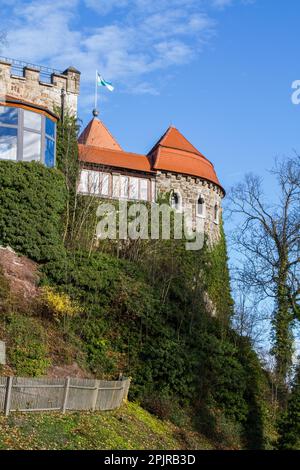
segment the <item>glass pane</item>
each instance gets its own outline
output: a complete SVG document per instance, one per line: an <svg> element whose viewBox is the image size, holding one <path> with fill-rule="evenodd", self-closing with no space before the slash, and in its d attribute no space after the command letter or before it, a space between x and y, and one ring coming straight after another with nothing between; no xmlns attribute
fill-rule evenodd
<svg viewBox="0 0 300 470"><path fill-rule="evenodd" d="M18 112L17 108L7 107L0 106L0 123L13 125L17 125L18 119Z"/></svg>
<svg viewBox="0 0 300 470"><path fill-rule="evenodd" d="M51 140L46 138L45 160L45 165L50 168L54 167L55 159L55 145L54 141Z"/></svg>
<svg viewBox="0 0 300 470"><path fill-rule="evenodd" d="M89 173L88 188L88 192L91 194L99 194L99 188L100 190L99 184L100 180L99 176L99 172L94 171L90 171Z"/></svg>
<svg viewBox="0 0 300 470"><path fill-rule="evenodd" d="M101 173L100 180L100 192L103 196L104 195L108 196L109 192L109 174L105 173Z"/></svg>
<svg viewBox="0 0 300 470"><path fill-rule="evenodd" d="M155 181L152 181L151 184L152 200L154 203L156 199L156 188Z"/></svg>
<svg viewBox="0 0 300 470"><path fill-rule="evenodd" d="M129 179L129 178L125 176L121 176L121 197L124 198L128 198Z"/></svg>
<svg viewBox="0 0 300 470"><path fill-rule="evenodd" d="M34 161L32 160L40 161L41 153L41 136L38 134L26 131L24 131L23 142L23 151L22 160L25 161Z"/></svg>
<svg viewBox="0 0 300 470"><path fill-rule="evenodd" d="M88 193L88 176L89 172L86 170L82 170L80 176L80 182L78 190L81 193Z"/></svg>
<svg viewBox="0 0 300 470"><path fill-rule="evenodd" d="M144 179L141 179L140 182L140 196L141 200L148 200L148 180Z"/></svg>
<svg viewBox="0 0 300 470"><path fill-rule="evenodd" d="M41 115L30 111L24 110L24 127L30 129L35 130L41 132Z"/></svg>
<svg viewBox="0 0 300 470"><path fill-rule="evenodd" d="M139 195L138 194L138 178L132 178L134 177L130 178L130 184L129 193L129 197L132 199L138 199Z"/></svg>
<svg viewBox="0 0 300 470"><path fill-rule="evenodd" d="M113 197L119 197L120 193L120 179L118 175L113 175Z"/></svg>
<svg viewBox="0 0 300 470"><path fill-rule="evenodd" d="M0 159L16 160L17 158L17 129L1 127L0 125Z"/></svg>
<svg viewBox="0 0 300 470"><path fill-rule="evenodd" d="M56 125L55 122L54 122L48 118L46 118L46 134L51 137L54 138L55 136L55 129Z"/></svg>

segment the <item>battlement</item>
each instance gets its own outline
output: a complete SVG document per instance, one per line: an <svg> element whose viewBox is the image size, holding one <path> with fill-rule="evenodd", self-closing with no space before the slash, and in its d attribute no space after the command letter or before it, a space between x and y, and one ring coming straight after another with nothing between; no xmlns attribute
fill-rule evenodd
<svg viewBox="0 0 300 470"><path fill-rule="evenodd" d="M71 113L77 115L77 103L80 90L80 72L71 66L62 72L49 68L7 58L0 57L0 98L6 100L7 98L14 99L34 104L36 106L40 106L54 113L55 107L61 107L63 99L64 101L64 107Z"/></svg>

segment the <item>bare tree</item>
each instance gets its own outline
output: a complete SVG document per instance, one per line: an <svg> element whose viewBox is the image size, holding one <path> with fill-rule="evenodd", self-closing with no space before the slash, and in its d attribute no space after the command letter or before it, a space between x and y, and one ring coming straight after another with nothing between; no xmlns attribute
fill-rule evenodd
<svg viewBox="0 0 300 470"><path fill-rule="evenodd" d="M260 295L274 300L274 311L272 317L272 322L274 335L272 352L276 360L276 372L279 383L284 393L286 380L292 363L293 347L293 321L300 318L299 309L300 287L300 171L300 159L298 155L276 162L275 167L271 172L277 181L277 186L272 195L273 202L266 202L262 187L262 179L252 174L246 176L244 182L232 189L229 195L230 213L239 215L239 224L233 237L235 248L242 257L243 261L236 269L236 273L239 280L246 287L255 289Z"/></svg>
<svg viewBox="0 0 300 470"><path fill-rule="evenodd" d="M235 304L235 312L232 318L232 325L239 335L247 337L251 342L253 346L260 355L265 349L266 344L268 340L269 330L269 325L271 317L270 306L266 302L262 304L260 296L256 296L255 292L250 292L248 287L240 282L233 286L233 296Z"/></svg>

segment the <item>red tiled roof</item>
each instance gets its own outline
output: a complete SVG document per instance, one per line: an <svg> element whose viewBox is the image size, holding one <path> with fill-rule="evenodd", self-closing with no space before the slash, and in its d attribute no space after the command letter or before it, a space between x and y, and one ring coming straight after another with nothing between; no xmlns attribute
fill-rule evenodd
<svg viewBox="0 0 300 470"><path fill-rule="evenodd" d="M81 162L92 163L105 166L109 166L128 169L135 170L143 172L153 172L151 167L150 158L144 155L115 150L100 148L95 146L79 144L79 158Z"/></svg>
<svg viewBox="0 0 300 470"><path fill-rule="evenodd" d="M202 156L202 154L173 126L170 126L163 136L159 140L151 150L149 154L153 152L158 146L162 146L186 151Z"/></svg>
<svg viewBox="0 0 300 470"><path fill-rule="evenodd" d="M113 150L122 150L121 146L118 143L114 138L109 131L101 121L95 118L90 121L90 122L80 135L78 142L82 144L89 145L101 148L105 148Z"/></svg>
<svg viewBox="0 0 300 470"><path fill-rule="evenodd" d="M155 162L153 166L153 170L159 170L199 177L207 180L221 186L214 169L213 165L205 158L185 151L162 147L157 150Z"/></svg>
<svg viewBox="0 0 300 470"><path fill-rule="evenodd" d="M79 138L79 157L81 162L93 163L95 164L152 173L158 170L199 177L214 183L222 188L218 179L212 163L203 155L174 127L170 127L147 155L141 155L133 153L124 152L103 124L98 119L93 119L88 125Z"/></svg>
<svg viewBox="0 0 300 470"><path fill-rule="evenodd" d="M216 184L221 187L212 163L202 154L174 127L170 127L167 131L157 143L150 152L154 163L153 165L153 169L166 171L203 178Z"/></svg>

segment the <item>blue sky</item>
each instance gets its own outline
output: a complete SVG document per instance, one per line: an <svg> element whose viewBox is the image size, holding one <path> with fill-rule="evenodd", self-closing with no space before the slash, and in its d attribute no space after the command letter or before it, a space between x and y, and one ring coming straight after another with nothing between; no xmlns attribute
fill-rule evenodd
<svg viewBox="0 0 300 470"><path fill-rule="evenodd" d="M252 171L265 175L265 169L271 167L273 156L288 154L299 147L300 107L291 103L291 83L300 77L298 27L300 4L297 0L67 0L35 0L23 1L0 0L1 23L7 32L7 44L2 51L2 55L63 69L72 64L82 72L82 91L80 99L79 116L85 124L90 119L93 102L95 69L100 70L106 80L112 81L115 86L114 93L101 89L100 115L124 149L142 153L148 150L170 124L174 125L214 163L220 180L226 189L239 180L245 172Z"/></svg>
<svg viewBox="0 0 300 470"><path fill-rule="evenodd" d="M300 50L299 33L300 2L296 0L46 0L0 0L1 26L7 32L7 43L2 51L2 55L63 70L72 64L82 72L82 89L79 104L79 116L85 125L90 118L93 106L95 69L99 70L106 80L112 81L115 86L114 93L101 89L100 116L125 150L143 153L147 152L170 124L174 125L201 151L213 162L222 185L228 189L240 180L247 171L263 175L269 196L274 197L273 181L265 169L271 168L274 156L290 155L295 148L299 153L300 107L291 104L292 82L300 78L299 54ZM227 232L232 224L226 222Z"/></svg>

